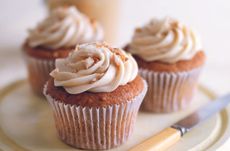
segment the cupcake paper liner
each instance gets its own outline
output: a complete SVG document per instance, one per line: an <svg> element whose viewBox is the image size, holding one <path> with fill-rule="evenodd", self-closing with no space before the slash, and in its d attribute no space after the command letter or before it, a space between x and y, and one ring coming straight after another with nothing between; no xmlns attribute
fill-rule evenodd
<svg viewBox="0 0 230 151"><path fill-rule="evenodd" d="M141 110L145 111L161 113L177 111L185 108L188 106L192 99L193 94L197 84L199 75L201 70L201 68L197 68L190 71L173 73L165 72L156 72L144 69L139 69L139 74L147 81L148 85L148 90L143 102L141 106Z"/></svg>
<svg viewBox="0 0 230 151"><path fill-rule="evenodd" d="M137 114L141 103L147 91L147 85L145 81L145 86L142 92L132 100L128 101L124 103L111 105L106 107L83 107L76 105L71 105L63 103L60 101L56 100L46 93L46 85L44 89L44 93L53 110L54 118L56 127L60 138L66 143L77 148L96 150L101 149L108 149L113 148L122 144L128 139L131 134L133 130L136 119Z"/></svg>
<svg viewBox="0 0 230 151"><path fill-rule="evenodd" d="M50 77L49 74L55 67L55 60L41 59L36 58L28 55L24 53L24 59L25 57L28 73L28 78L32 89L35 93L39 95L43 95L43 89L46 82L49 78Z"/></svg>

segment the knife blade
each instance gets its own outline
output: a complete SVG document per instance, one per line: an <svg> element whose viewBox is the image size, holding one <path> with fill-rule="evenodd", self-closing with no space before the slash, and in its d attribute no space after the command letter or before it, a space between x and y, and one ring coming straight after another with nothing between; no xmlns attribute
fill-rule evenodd
<svg viewBox="0 0 230 151"><path fill-rule="evenodd" d="M165 129L159 133L134 147L129 150L132 151L163 151L167 149L180 140L183 136L184 135L193 128L200 124L202 122L209 118L211 116L219 112L224 108L230 103L230 93L226 95L221 97L216 99L216 100L211 101L202 107L171 126Z"/></svg>
<svg viewBox="0 0 230 151"><path fill-rule="evenodd" d="M196 126L201 122L205 120L214 114L218 112L224 108L230 101L230 94L229 94L227 95L226 95L217 99L214 101L209 102L208 104L202 107L193 113L189 115L183 119L179 121L170 127L180 130L182 136L191 129Z"/></svg>

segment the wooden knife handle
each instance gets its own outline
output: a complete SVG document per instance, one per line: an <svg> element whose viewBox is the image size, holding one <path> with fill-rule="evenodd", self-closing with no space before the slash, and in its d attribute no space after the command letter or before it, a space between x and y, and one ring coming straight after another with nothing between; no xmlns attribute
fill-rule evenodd
<svg viewBox="0 0 230 151"><path fill-rule="evenodd" d="M179 130L172 128L167 128L162 131L154 136L135 146L128 151L164 151L173 145L180 140L181 136L181 134Z"/></svg>

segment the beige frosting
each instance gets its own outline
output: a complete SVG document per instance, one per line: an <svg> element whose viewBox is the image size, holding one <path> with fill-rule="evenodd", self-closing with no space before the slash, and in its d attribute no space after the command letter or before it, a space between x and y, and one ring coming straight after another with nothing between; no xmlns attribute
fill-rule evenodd
<svg viewBox="0 0 230 151"><path fill-rule="evenodd" d="M131 55L126 53L122 50L117 48L112 48L107 45L103 43L91 43L87 44L78 45L75 50L67 58L61 59L56 59L56 69L49 74L54 78L54 82L55 86L63 86L66 91L71 94L78 94L86 91L95 92L111 92L121 85L124 85L133 80L137 76L138 68L136 62Z"/></svg>
<svg viewBox="0 0 230 151"><path fill-rule="evenodd" d="M73 47L77 44L85 43L90 42L102 41L104 37L104 34L102 28L98 22L91 20L84 15L79 12L75 7L60 7L51 12L50 16L49 16L34 29L29 31L29 35L28 42L31 47L41 46L53 49L64 47Z"/></svg>
<svg viewBox="0 0 230 151"><path fill-rule="evenodd" d="M195 33L193 30L187 27L183 24L174 19L168 17L163 19L151 19L150 23L141 28L137 29L136 30L132 40L130 44L130 52L140 57L146 61L159 61L169 63L174 63L181 60L188 60L192 58L196 53L198 51L202 49L199 37Z"/></svg>

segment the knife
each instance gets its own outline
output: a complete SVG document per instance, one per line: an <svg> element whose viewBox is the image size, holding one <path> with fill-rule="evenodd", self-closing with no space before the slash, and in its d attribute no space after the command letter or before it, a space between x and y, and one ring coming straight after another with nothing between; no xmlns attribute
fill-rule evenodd
<svg viewBox="0 0 230 151"><path fill-rule="evenodd" d="M223 108L227 106L230 101L230 94L226 95L208 103L196 111L169 127L152 137L137 145L130 149L129 151L162 151L166 150L177 142L189 131L200 123L204 121L208 118L216 113L220 112Z"/></svg>

